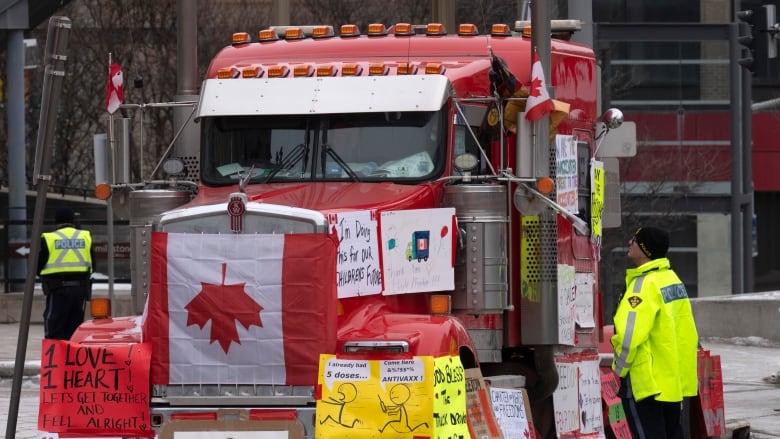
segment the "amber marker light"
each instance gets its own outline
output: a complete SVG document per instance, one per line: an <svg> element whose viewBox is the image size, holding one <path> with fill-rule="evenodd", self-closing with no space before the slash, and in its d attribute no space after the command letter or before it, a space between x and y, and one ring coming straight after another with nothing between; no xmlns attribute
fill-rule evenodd
<svg viewBox="0 0 780 439"><path fill-rule="evenodd" d="M108 183L101 183L96 186L95 191L95 197L101 200L106 200L110 197L112 192L111 187Z"/></svg>
<svg viewBox="0 0 780 439"><path fill-rule="evenodd" d="M369 66L369 75L373 76L382 75L386 75L388 72L388 67L386 64L382 63L371 63Z"/></svg>
<svg viewBox="0 0 780 439"><path fill-rule="evenodd" d="M446 35L446 32L442 23L429 23L426 27L426 34L429 35Z"/></svg>
<svg viewBox="0 0 780 439"><path fill-rule="evenodd" d="M107 318L111 316L111 306L109 298L92 298L90 301L90 314L93 319L102 319Z"/></svg>
<svg viewBox="0 0 780 439"><path fill-rule="evenodd" d="M555 188L555 184L553 179L548 177L542 177L537 180L537 190L541 193L545 195L549 195L553 192Z"/></svg>
<svg viewBox="0 0 780 439"><path fill-rule="evenodd" d="M491 35L494 36L511 36L510 27L506 24L493 24L491 28Z"/></svg>
<svg viewBox="0 0 780 439"><path fill-rule="evenodd" d="M431 314L451 314L451 297L448 295L435 294L430 297L430 310Z"/></svg>
<svg viewBox="0 0 780 439"><path fill-rule="evenodd" d="M250 37L249 33L245 32L236 32L238 33L233 33L232 38L232 44L235 45L241 44L245 44L250 42Z"/></svg>
<svg viewBox="0 0 780 439"><path fill-rule="evenodd" d="M287 76L288 72L288 68L286 66L280 65L273 65L275 66L270 66L267 71L268 73L268 77L283 77Z"/></svg>
<svg viewBox="0 0 780 439"><path fill-rule="evenodd" d="M359 30L357 25L351 24L346 24L341 26L340 31L340 36L343 37L356 37L360 35Z"/></svg>
<svg viewBox="0 0 780 439"><path fill-rule="evenodd" d="M397 67L397 75L413 75L417 73L417 65L411 63L405 62L400 62Z"/></svg>
<svg viewBox="0 0 780 439"><path fill-rule="evenodd" d="M217 79L226 79L237 78L240 74L239 70L233 67L221 67L217 72Z"/></svg>
<svg viewBox="0 0 780 439"><path fill-rule="evenodd" d="M301 64L303 65L298 65L294 66L294 71L293 73L294 77L309 77L313 75L314 71L313 66L305 64Z"/></svg>
<svg viewBox="0 0 780 439"><path fill-rule="evenodd" d="M359 64L353 63L342 63L341 76L359 76L362 72L362 68Z"/></svg>
<svg viewBox="0 0 780 439"><path fill-rule="evenodd" d="M252 67L247 67L242 70L242 77L245 78L258 78L262 76L263 72L263 70L258 66L250 66Z"/></svg>
<svg viewBox="0 0 780 439"><path fill-rule="evenodd" d="M374 24L369 24L368 27L367 34L370 36L381 36L386 34L386 28L384 24L378 23L372 23Z"/></svg>
<svg viewBox="0 0 780 439"><path fill-rule="evenodd" d="M440 63L428 63L427 65L426 63L425 73L428 74L440 74L444 73L444 66Z"/></svg>
<svg viewBox="0 0 780 439"><path fill-rule="evenodd" d="M458 27L458 35L464 36L477 35L479 34L477 26L475 24L465 23L464 24L460 24Z"/></svg>
<svg viewBox="0 0 780 439"><path fill-rule="evenodd" d="M323 26L319 25L312 28L312 38L325 38L333 36L333 31L332 27L328 26Z"/></svg>
<svg viewBox="0 0 780 439"><path fill-rule="evenodd" d="M278 40L278 37L275 31L271 29L265 29L258 32L258 38L260 42Z"/></svg>
<svg viewBox="0 0 780 439"><path fill-rule="evenodd" d="M298 27L290 27L285 30L285 39L300 39L304 38L304 34L302 28Z"/></svg>
<svg viewBox="0 0 780 439"><path fill-rule="evenodd" d="M395 35L402 36L407 36L415 34L410 23L397 23L394 28L394 31Z"/></svg>

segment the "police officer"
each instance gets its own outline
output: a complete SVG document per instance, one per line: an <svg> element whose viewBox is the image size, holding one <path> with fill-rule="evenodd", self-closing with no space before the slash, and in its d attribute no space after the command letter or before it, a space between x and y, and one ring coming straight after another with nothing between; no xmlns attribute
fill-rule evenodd
<svg viewBox="0 0 780 439"><path fill-rule="evenodd" d="M62 207L56 210L55 217L57 228L54 232L43 233L41 239L41 249L38 260L38 269L46 299L44 315L44 326L45 338L66 340L70 338L79 325L83 322L86 302L90 298L94 256L90 231L77 229L74 223L74 213L70 208Z"/></svg>
<svg viewBox="0 0 780 439"><path fill-rule="evenodd" d="M627 288L620 300L614 317L615 333L611 340L615 355L613 369L621 378L620 394L630 429L634 438L683 438L682 415L682 401L697 394L697 361L698 335L686 288L672 269L666 255L669 245L669 237L666 231L652 227L641 227L629 241L628 258L637 266L626 271Z"/></svg>

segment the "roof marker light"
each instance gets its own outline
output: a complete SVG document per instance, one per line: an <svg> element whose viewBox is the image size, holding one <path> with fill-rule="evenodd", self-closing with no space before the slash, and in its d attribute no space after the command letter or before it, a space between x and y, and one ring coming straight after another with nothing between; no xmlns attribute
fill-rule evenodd
<svg viewBox="0 0 780 439"><path fill-rule="evenodd" d="M280 65L274 65L268 67L267 72L269 78L277 77L286 77L289 72L288 66Z"/></svg>
<svg viewBox="0 0 780 439"><path fill-rule="evenodd" d="M367 34L369 36L383 36L387 34L387 30L384 24L378 23L373 23L368 25L368 29Z"/></svg>
<svg viewBox="0 0 780 439"><path fill-rule="evenodd" d="M397 23L394 27L394 34L397 36L407 36L414 35L414 31L410 23Z"/></svg>
<svg viewBox="0 0 780 439"><path fill-rule="evenodd" d="M237 33L233 33L232 38L232 45L236 45L245 44L251 42L249 33L243 32L239 32Z"/></svg>
<svg viewBox="0 0 780 439"><path fill-rule="evenodd" d="M494 36L511 36L511 34L509 26L505 24L493 24L491 27L491 35Z"/></svg>
<svg viewBox="0 0 780 439"><path fill-rule="evenodd" d="M258 32L258 40L261 42L271 41L275 41L279 39L277 34L276 33L273 29L265 29Z"/></svg>
<svg viewBox="0 0 780 439"><path fill-rule="evenodd" d="M446 31L443 24L441 23L429 23L426 27L426 35L446 35Z"/></svg>
<svg viewBox="0 0 780 439"><path fill-rule="evenodd" d="M383 63L371 63L369 66L369 76L378 76L387 75L389 70L387 64Z"/></svg>
<svg viewBox="0 0 780 439"><path fill-rule="evenodd" d="M319 65L316 70L316 75L319 77L328 76L335 76L337 72L337 68L333 65L332 64L328 64L326 65Z"/></svg>
<svg viewBox="0 0 780 439"><path fill-rule="evenodd" d="M360 76L362 73L362 66L358 64L354 63L344 63L342 65L341 76Z"/></svg>
<svg viewBox="0 0 780 439"><path fill-rule="evenodd" d="M417 73L418 65L407 62L400 62L397 67L397 75L413 75Z"/></svg>
<svg viewBox="0 0 780 439"><path fill-rule="evenodd" d="M294 65L293 73L294 77L311 77L314 73L314 69L312 65L304 64Z"/></svg>
<svg viewBox="0 0 780 439"><path fill-rule="evenodd" d="M299 27L292 27L285 29L285 39L290 40L299 39L303 39L305 36L303 31L304 30Z"/></svg>
<svg viewBox="0 0 780 439"><path fill-rule="evenodd" d="M249 67L245 67L242 71L241 77L245 78L258 78L262 76L264 72L262 68L258 66L251 66Z"/></svg>
<svg viewBox="0 0 780 439"><path fill-rule="evenodd" d="M474 24L468 23L463 23L458 26L458 35L465 36L479 35L478 27Z"/></svg>
<svg viewBox="0 0 780 439"><path fill-rule="evenodd" d="M313 26L312 29L312 38L316 39L321 38L326 38L334 36L334 32L332 26Z"/></svg>
<svg viewBox="0 0 780 439"><path fill-rule="evenodd" d="M440 63L428 63L426 64L425 73L428 74L443 74L445 70L444 66Z"/></svg>
<svg viewBox="0 0 780 439"><path fill-rule="evenodd" d="M240 74L239 70L234 67L223 67L217 70L217 79L226 79L237 78Z"/></svg>
<svg viewBox="0 0 780 439"><path fill-rule="evenodd" d="M341 26L340 31L340 36L343 37L356 37L360 35L359 29L357 25L351 24L346 24Z"/></svg>

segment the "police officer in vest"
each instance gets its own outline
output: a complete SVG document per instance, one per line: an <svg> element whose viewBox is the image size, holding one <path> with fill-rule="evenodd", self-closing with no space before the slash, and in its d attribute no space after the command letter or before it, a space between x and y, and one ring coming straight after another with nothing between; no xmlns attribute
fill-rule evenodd
<svg viewBox="0 0 780 439"><path fill-rule="evenodd" d="M697 367L698 334L686 288L672 269L666 256L669 246L669 237L666 231L653 227L641 227L629 241L628 258L637 266L626 271L626 290L619 302L614 318L615 334L611 340L615 355L613 369L621 378L620 395L633 438L661 439L666 438L682 439L684 435L681 419L683 400L697 395L698 386Z"/></svg>
<svg viewBox="0 0 780 439"><path fill-rule="evenodd" d="M55 217L57 230L49 233L43 233L41 239L41 249L38 260L38 269L46 299L44 315L44 326L45 338L66 340L70 338L79 325L83 322L86 301L90 299L94 256L90 231L77 229L74 223L74 213L70 208L62 207L56 210Z"/></svg>

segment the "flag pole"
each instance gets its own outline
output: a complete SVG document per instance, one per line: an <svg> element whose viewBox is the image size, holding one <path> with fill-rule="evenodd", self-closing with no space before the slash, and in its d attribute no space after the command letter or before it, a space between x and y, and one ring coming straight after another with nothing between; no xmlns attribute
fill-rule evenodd
<svg viewBox="0 0 780 439"><path fill-rule="evenodd" d="M110 196L106 200L107 230L107 257L108 265L107 269L108 281L108 289L109 303L113 305L114 299L114 230L113 199L113 189ZM108 171L110 185L114 185L115 179L114 171L115 165L115 140L114 119L113 112L109 112L109 137L110 159L110 165ZM112 55L109 51L109 65L108 69L109 73L109 82L111 79L110 75L112 60Z"/></svg>

